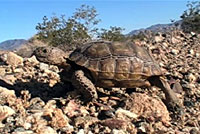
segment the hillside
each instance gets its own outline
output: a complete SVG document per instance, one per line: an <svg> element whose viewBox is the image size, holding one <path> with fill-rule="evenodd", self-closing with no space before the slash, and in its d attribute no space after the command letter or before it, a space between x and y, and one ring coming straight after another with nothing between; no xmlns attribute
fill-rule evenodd
<svg viewBox="0 0 200 134"><path fill-rule="evenodd" d="M18 48L22 45L26 43L27 41L24 39L15 39L11 40L7 40L3 42L0 43L0 49L3 50L14 50Z"/></svg>
<svg viewBox="0 0 200 134"><path fill-rule="evenodd" d="M180 27L181 21L175 21L177 22L166 24L156 24L146 28L142 28L140 29L134 30L127 34L128 35L136 35L140 33L141 32L143 32L147 30L149 31L156 32L165 32L170 30L175 27L179 29L180 29Z"/></svg>

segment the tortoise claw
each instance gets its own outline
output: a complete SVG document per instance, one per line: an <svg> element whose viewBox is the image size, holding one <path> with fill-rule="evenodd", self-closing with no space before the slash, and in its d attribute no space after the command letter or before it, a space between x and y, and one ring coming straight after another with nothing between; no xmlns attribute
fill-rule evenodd
<svg viewBox="0 0 200 134"><path fill-rule="evenodd" d="M180 104L172 102L168 103L167 102L167 106L168 110L172 112L177 115L183 115L184 114L184 110L182 106Z"/></svg>

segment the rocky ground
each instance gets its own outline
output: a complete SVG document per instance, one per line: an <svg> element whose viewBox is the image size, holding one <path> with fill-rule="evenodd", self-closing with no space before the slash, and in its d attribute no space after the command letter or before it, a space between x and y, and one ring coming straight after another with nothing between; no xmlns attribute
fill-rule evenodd
<svg viewBox="0 0 200 134"><path fill-rule="evenodd" d="M159 88L153 87L150 90L138 88L134 89L125 89L113 88L112 90L99 88L99 99L95 102L85 103L70 83L63 82L61 72L56 66L50 65L37 61L35 57L27 58L23 58L12 52L0 52L0 111L0 133L3 134L65 134L102 134L106 133L117 134L179 134L196 134L200 133L200 49L200 36L193 33L185 34L180 31L174 31L169 33L153 35L149 32L145 41L135 41L136 44L147 47L155 59L165 72L167 78L172 88L180 99L184 109L181 115L168 111L163 101L164 95Z"/></svg>

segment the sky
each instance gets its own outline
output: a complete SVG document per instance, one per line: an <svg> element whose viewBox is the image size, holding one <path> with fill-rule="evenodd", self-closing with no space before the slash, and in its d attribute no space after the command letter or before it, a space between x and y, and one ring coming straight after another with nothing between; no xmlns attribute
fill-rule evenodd
<svg viewBox="0 0 200 134"><path fill-rule="evenodd" d="M105 28L107 29L111 26L117 26L125 28L124 35L134 30L148 27L155 24L166 24L171 22L170 19L179 20L182 13L187 9L186 5L188 0L0 0L0 42L11 39L28 39L38 32L35 28L37 24L42 22L43 16L51 17L54 13L56 16L65 15L68 17L72 16L76 8L78 8L83 4L95 7L98 13L98 17L102 21L98 24L98 28Z"/></svg>

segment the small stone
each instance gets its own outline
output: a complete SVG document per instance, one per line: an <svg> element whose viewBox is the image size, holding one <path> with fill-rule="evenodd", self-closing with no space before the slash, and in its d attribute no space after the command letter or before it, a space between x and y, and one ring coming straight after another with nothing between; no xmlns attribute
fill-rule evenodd
<svg viewBox="0 0 200 134"><path fill-rule="evenodd" d="M154 39L156 43L161 42L163 39L163 37L161 36L155 36Z"/></svg>
<svg viewBox="0 0 200 134"><path fill-rule="evenodd" d="M200 97L200 88L199 86L199 90L196 91L197 95L199 95Z"/></svg>
<svg viewBox="0 0 200 134"><path fill-rule="evenodd" d="M49 65L49 70L53 71L51 72L59 73L60 71L58 67L54 65Z"/></svg>
<svg viewBox="0 0 200 134"><path fill-rule="evenodd" d="M191 35L194 36L197 34L194 32L190 32Z"/></svg>
<svg viewBox="0 0 200 134"><path fill-rule="evenodd" d="M184 76L180 73L175 71L173 72L173 76L175 76L182 79L183 77Z"/></svg>
<svg viewBox="0 0 200 134"><path fill-rule="evenodd" d="M188 72L188 69L186 68L180 68L179 71L184 74Z"/></svg>
<svg viewBox="0 0 200 134"><path fill-rule="evenodd" d="M39 64L39 62L36 58L35 55L31 57L26 59L26 61L36 64Z"/></svg>
<svg viewBox="0 0 200 134"><path fill-rule="evenodd" d="M35 134L33 131L29 130L25 131L22 131L24 132L18 131L16 132L12 132L12 134Z"/></svg>
<svg viewBox="0 0 200 134"><path fill-rule="evenodd" d="M128 133L123 130L113 129L111 133L112 134L126 134Z"/></svg>
<svg viewBox="0 0 200 134"><path fill-rule="evenodd" d="M172 49L171 52L173 54L177 55L179 52L180 51L176 49Z"/></svg>
<svg viewBox="0 0 200 134"><path fill-rule="evenodd" d="M2 121L9 116L13 115L14 113L15 115L15 111L11 108L7 106L0 106L0 121Z"/></svg>
<svg viewBox="0 0 200 134"><path fill-rule="evenodd" d="M179 43L181 41L179 40L174 37L172 37L171 40L172 43L175 44Z"/></svg>
<svg viewBox="0 0 200 134"><path fill-rule="evenodd" d="M196 87L195 84L191 83L189 85L188 83L188 87L191 89L194 89Z"/></svg>
<svg viewBox="0 0 200 134"><path fill-rule="evenodd" d="M31 128L32 124L31 126L31 123L24 123L23 126L26 130L27 129Z"/></svg>
<svg viewBox="0 0 200 134"><path fill-rule="evenodd" d="M168 48L169 44L167 42L165 42L161 44L167 48Z"/></svg>
<svg viewBox="0 0 200 134"><path fill-rule="evenodd" d="M173 85L172 89L174 89L172 90L176 92L177 93L181 93L179 94L183 93L183 89L181 85L177 80Z"/></svg>
<svg viewBox="0 0 200 134"><path fill-rule="evenodd" d="M193 49L192 49L188 51L190 52L189 53L192 55L196 54L195 53Z"/></svg>
<svg viewBox="0 0 200 134"><path fill-rule="evenodd" d="M12 71L15 73L23 73L25 71L21 68L16 68Z"/></svg>
<svg viewBox="0 0 200 134"><path fill-rule="evenodd" d="M0 66L0 76L4 76L6 73L6 68L2 66Z"/></svg>
<svg viewBox="0 0 200 134"><path fill-rule="evenodd" d="M51 122L51 126L59 128L65 127L69 125L69 118L65 115L61 109L56 108L52 113L52 117L50 117L52 121Z"/></svg>
<svg viewBox="0 0 200 134"><path fill-rule="evenodd" d="M57 132L52 128L48 126L41 128L39 134L57 134Z"/></svg>
<svg viewBox="0 0 200 134"><path fill-rule="evenodd" d="M127 117L131 119L135 119L139 116L138 115L134 113L127 110L121 109L123 108L118 108L116 112L115 112L117 117L121 119L125 119Z"/></svg>
<svg viewBox="0 0 200 134"><path fill-rule="evenodd" d="M190 131L190 134L200 134L200 129L196 127L194 129L193 127Z"/></svg>
<svg viewBox="0 0 200 134"><path fill-rule="evenodd" d="M75 118L75 126L82 126L83 128L87 128L91 125L99 121L98 118L89 116L84 116L86 117L79 117Z"/></svg>
<svg viewBox="0 0 200 134"><path fill-rule="evenodd" d="M66 115L70 117L76 116L79 115L80 111L80 105L75 102L75 100L70 100L64 108L63 106L63 110Z"/></svg>
<svg viewBox="0 0 200 134"><path fill-rule="evenodd" d="M195 76L195 74L194 76L191 72L188 76L189 82L195 82L197 78Z"/></svg>
<svg viewBox="0 0 200 134"><path fill-rule="evenodd" d="M77 134L85 134L83 129L80 129Z"/></svg>
<svg viewBox="0 0 200 134"><path fill-rule="evenodd" d="M162 67L166 66L161 62L158 64Z"/></svg>
<svg viewBox="0 0 200 134"><path fill-rule="evenodd" d="M103 119L100 123L104 126L107 126L112 129L116 128L119 129L123 129L121 128L126 127L129 122L129 121L119 119L115 119L109 118L104 120Z"/></svg>
<svg viewBox="0 0 200 134"><path fill-rule="evenodd" d="M196 53L196 57L200 57L200 53Z"/></svg>
<svg viewBox="0 0 200 134"><path fill-rule="evenodd" d="M140 126L138 129L140 132L145 133L146 133L146 130L144 126Z"/></svg>
<svg viewBox="0 0 200 134"><path fill-rule="evenodd" d="M52 87L59 81L52 79L50 79L49 82L49 86Z"/></svg>
<svg viewBox="0 0 200 134"><path fill-rule="evenodd" d="M48 70L49 69L49 65L45 63L40 63L39 66L40 70Z"/></svg>

